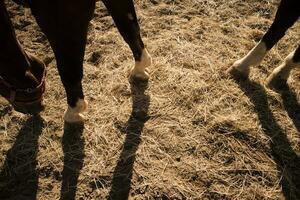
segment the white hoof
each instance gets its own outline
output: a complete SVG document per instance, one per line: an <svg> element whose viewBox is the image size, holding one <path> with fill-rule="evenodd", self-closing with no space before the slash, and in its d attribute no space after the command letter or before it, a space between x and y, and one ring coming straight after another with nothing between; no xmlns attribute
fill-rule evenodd
<svg viewBox="0 0 300 200"><path fill-rule="evenodd" d="M267 48L265 42L261 41L242 59L236 61L232 66L232 67L227 70L227 72L233 75L237 75L246 78L249 76L250 68L252 66L256 66L260 64L267 52Z"/></svg>
<svg viewBox="0 0 300 200"><path fill-rule="evenodd" d="M142 53L141 59L140 61L136 61L135 65L136 66L132 68L130 75L131 78L135 78L143 80L148 80L149 78L149 73L147 71L147 67L151 66L152 64L152 59L150 55L146 49L144 49Z"/></svg>
<svg viewBox="0 0 300 200"><path fill-rule="evenodd" d="M69 110L67 110L64 116L64 118L65 122L72 123L80 123L84 122L85 118L84 115L79 113L75 114L76 113L70 114L71 113L67 111Z"/></svg>
<svg viewBox="0 0 300 200"><path fill-rule="evenodd" d="M134 67L131 71L130 76L130 78L135 79L144 80L142 81L147 81L150 77L147 71L148 70L143 71L139 71L135 70L135 69Z"/></svg>
<svg viewBox="0 0 300 200"><path fill-rule="evenodd" d="M247 66L243 65L243 61L241 60L237 60L229 69L228 68L226 72L229 74L233 75L237 75L247 78L249 76L249 72L250 72L249 66Z"/></svg>
<svg viewBox="0 0 300 200"><path fill-rule="evenodd" d="M80 123L84 121L85 119L83 114L80 113L84 112L87 108L88 104L86 100L80 99L77 102L75 107L73 108L69 106L68 107L67 111L66 111L64 116L64 120L69 123Z"/></svg>

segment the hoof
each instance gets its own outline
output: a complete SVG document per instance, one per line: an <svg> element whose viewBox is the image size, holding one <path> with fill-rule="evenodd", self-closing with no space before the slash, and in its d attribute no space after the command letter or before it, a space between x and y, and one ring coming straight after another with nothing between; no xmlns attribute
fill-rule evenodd
<svg viewBox="0 0 300 200"><path fill-rule="evenodd" d="M147 71L147 68L145 71L141 72L135 70L135 69L134 67L131 71L130 75L130 79L132 80L143 81L148 81L150 77Z"/></svg>
<svg viewBox="0 0 300 200"><path fill-rule="evenodd" d="M66 112L65 113L64 118L65 122L72 123L83 123L85 119L84 115L81 113L83 112L87 109L88 105L87 101L83 99L79 99L77 102L75 107L73 108L69 106Z"/></svg>
<svg viewBox="0 0 300 200"><path fill-rule="evenodd" d="M64 116L64 121L68 123L83 123L85 119L84 115L79 113L75 114L76 113L70 114L67 110Z"/></svg>
<svg viewBox="0 0 300 200"><path fill-rule="evenodd" d="M230 68L226 70L226 73L232 76L241 78L246 79L248 78L249 74L249 67L244 67L246 66L242 65L240 60L239 60L235 62Z"/></svg>
<svg viewBox="0 0 300 200"><path fill-rule="evenodd" d="M130 79L133 79L143 81L148 81L150 76L149 75L147 67L151 66L152 64L152 59L150 55L147 50L148 49L144 49L141 56L141 60L140 61L136 61L135 65L136 66L132 68L130 74Z"/></svg>

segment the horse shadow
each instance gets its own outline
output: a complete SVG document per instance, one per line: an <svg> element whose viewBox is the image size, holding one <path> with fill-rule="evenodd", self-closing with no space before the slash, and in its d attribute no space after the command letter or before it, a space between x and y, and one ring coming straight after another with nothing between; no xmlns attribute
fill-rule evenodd
<svg viewBox="0 0 300 200"><path fill-rule="evenodd" d="M290 89L290 87L286 84L285 83L282 89L277 91L280 93L283 103L284 107L287 112L288 115L293 122L294 125L299 133L300 133L300 105L298 102L296 93Z"/></svg>
<svg viewBox="0 0 300 200"><path fill-rule="evenodd" d="M143 130L145 124L149 118L148 113L150 102L150 96L144 93L148 86L148 82L138 82L134 81L131 83L132 101L132 112L127 122L123 125L117 125L117 128L122 132L126 134L126 137L121 154L120 155L117 164L113 173L112 186L107 200L124 200L128 199L131 187L131 179L132 181L134 163L136 159L136 153L141 142L141 134Z"/></svg>
<svg viewBox="0 0 300 200"><path fill-rule="evenodd" d="M280 184L281 184L283 193L286 199L300 199L300 158L291 146L289 141L284 131L276 121L275 118L268 105L268 101L266 92L263 86L259 84L248 79L246 80L241 80L235 76L234 79L238 84L241 89L250 100L253 103L255 111L257 112L260 123L264 132L271 140L271 154L276 164L281 177ZM286 90L282 95L285 107L290 116L299 130L299 119L300 118L296 119L297 114L293 107L289 107L297 105L299 110L299 106L297 103L296 96L292 93Z"/></svg>
<svg viewBox="0 0 300 200"><path fill-rule="evenodd" d="M36 170L37 164L38 140L39 136L42 132L42 129L44 125L43 119L39 116L32 116L26 121L21 129L18 134L15 142L13 146L8 150L4 164L1 169L0 174L0 199L26 199L30 200L32 199L36 199L38 187L38 171Z"/></svg>
<svg viewBox="0 0 300 200"><path fill-rule="evenodd" d="M16 199L20 200L24 199L29 200L35 200L37 197L39 173L37 169L38 140L44 126L44 120L39 116L31 116L24 124L22 128L17 135L15 143L7 153L6 159L0 171L0 200ZM72 124L64 123L64 132L62 140L62 143L64 155L64 165L62 175L61 195L60 199L65 200L75 199L77 187L78 178L83 165L84 153L84 142L82 135L84 128L83 124ZM10 111L5 109L4 113Z"/></svg>
<svg viewBox="0 0 300 200"><path fill-rule="evenodd" d="M76 195L78 180L79 175L82 168L85 155L84 152L84 140L82 135L84 128L84 124L70 124L65 122L64 127L64 132L62 140L63 151L64 155L64 164L62 174L61 196L60 197L61 200L70 200L75 199Z"/></svg>

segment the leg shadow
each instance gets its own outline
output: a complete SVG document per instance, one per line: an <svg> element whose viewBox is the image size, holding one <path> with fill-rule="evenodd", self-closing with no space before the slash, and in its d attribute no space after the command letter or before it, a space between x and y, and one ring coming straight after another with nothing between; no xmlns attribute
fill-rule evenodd
<svg viewBox="0 0 300 200"><path fill-rule="evenodd" d="M254 108L258 115L262 128L266 135L271 138L271 148L272 156L276 163L281 176L281 184L284 195L286 199L294 199L292 200L300 199L300 157L295 153L290 144L287 137L284 132L276 121L269 107L266 93L265 89L260 85L254 82L249 80L241 81L240 82L238 78L234 78L240 87L254 105Z"/></svg>
<svg viewBox="0 0 300 200"><path fill-rule="evenodd" d="M120 130L126 134L126 138L117 164L113 174L112 185L109 195L108 200L124 200L128 199L131 186L131 179L132 179L134 163L136 158L136 153L141 142L141 138L140 138L145 122L149 119L148 112L150 101L149 95L145 95L145 90L147 89L148 83L140 83L134 82L131 84L132 98L132 112L127 122L124 126L118 127Z"/></svg>
<svg viewBox="0 0 300 200"><path fill-rule="evenodd" d="M283 89L279 91L281 95L282 101L283 99L283 104L290 118L293 122L298 132L300 133L300 106L297 99L297 95L292 91L291 90L287 84L286 84Z"/></svg>
<svg viewBox="0 0 300 200"><path fill-rule="evenodd" d="M36 170L37 162L36 158L38 150L38 138L42 131L43 125L43 119L39 116L35 116L29 118L25 123L22 128L19 132L15 142L11 149L8 151L5 162L1 169L0 176L0 199L2 200L6 199L31 200L37 199L36 198L38 187L38 173Z"/></svg>
<svg viewBox="0 0 300 200"><path fill-rule="evenodd" d="M62 175L62 179L61 195L60 200L71 200L75 199L76 195L77 186L78 178L80 174L80 170L82 169L83 165L83 161L85 156L84 151L84 138L83 140L82 135L84 128L84 124L74 124L64 123L64 132L62 141L64 156L64 165Z"/></svg>

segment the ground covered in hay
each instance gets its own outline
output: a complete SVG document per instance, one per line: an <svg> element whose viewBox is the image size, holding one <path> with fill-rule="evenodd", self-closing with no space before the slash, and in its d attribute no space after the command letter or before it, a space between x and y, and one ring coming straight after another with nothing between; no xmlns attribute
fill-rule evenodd
<svg viewBox="0 0 300 200"><path fill-rule="evenodd" d="M101 2L97 2L95 17L90 26L84 66L84 86L86 97L90 104L84 126L72 126L64 123L62 119L63 113L66 108L66 97L56 69L56 65L53 54L45 37L40 31L29 11L9 1L8 6L19 39L26 51L36 54L48 64L47 90L45 96L46 110L38 117L27 116L16 112L3 100L0 104L0 199L39 199L43 200L64 199L218 199L300 199L300 70L294 70L284 92L274 92L264 87L264 82L269 73L300 43L299 22L289 31L284 39L272 50L260 66L251 70L250 80L240 81L227 77L224 71L234 61L247 53L261 37L270 25L274 17L278 0L137 0L136 5L144 40L155 62L150 69L152 77L148 83L128 83L128 71L133 64L130 51L120 36Z"/></svg>

